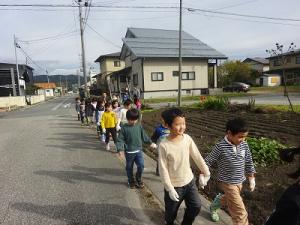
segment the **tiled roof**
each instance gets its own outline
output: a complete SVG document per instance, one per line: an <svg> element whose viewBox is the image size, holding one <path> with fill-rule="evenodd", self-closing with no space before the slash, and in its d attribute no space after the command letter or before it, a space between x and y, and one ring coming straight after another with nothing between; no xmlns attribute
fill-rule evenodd
<svg viewBox="0 0 300 225"><path fill-rule="evenodd" d="M107 58L119 58L120 56L120 52L114 52L116 53L112 53L99 56L94 62L100 62L102 59Z"/></svg>
<svg viewBox="0 0 300 225"><path fill-rule="evenodd" d="M255 57L253 58L248 58L243 61L243 62L252 61L258 62L262 64L269 64L269 60L264 58L259 57Z"/></svg>
<svg viewBox="0 0 300 225"><path fill-rule="evenodd" d="M56 84L54 83L34 83L34 85L40 88L45 89L52 89L56 88Z"/></svg>
<svg viewBox="0 0 300 225"><path fill-rule="evenodd" d="M124 45L137 57L178 57L178 48L179 32L176 30L147 29L144 28L129 28L126 36L123 40ZM215 58L226 59L227 57L223 54L192 36L184 31L182 31L182 57L199 58Z"/></svg>

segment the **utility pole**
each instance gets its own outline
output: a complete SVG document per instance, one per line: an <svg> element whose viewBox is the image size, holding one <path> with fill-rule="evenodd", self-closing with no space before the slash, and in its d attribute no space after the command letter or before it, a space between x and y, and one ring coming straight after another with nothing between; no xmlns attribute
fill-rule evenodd
<svg viewBox="0 0 300 225"><path fill-rule="evenodd" d="M80 90L80 84L81 86L80 81L80 74L78 70L77 69L78 82L78 94Z"/></svg>
<svg viewBox="0 0 300 225"><path fill-rule="evenodd" d="M46 71L47 77L47 81L49 85L49 77L47 69Z"/></svg>
<svg viewBox="0 0 300 225"><path fill-rule="evenodd" d="M10 70L11 74L11 78L13 91L13 96L18 96L16 94L15 79L14 74L14 70L12 67Z"/></svg>
<svg viewBox="0 0 300 225"><path fill-rule="evenodd" d="M178 105L180 108L181 104L181 90L182 68L182 53L181 55L182 47L182 0L180 0L180 10L179 27L179 65L178 82Z"/></svg>
<svg viewBox="0 0 300 225"><path fill-rule="evenodd" d="M66 90L68 93L68 87L67 74L65 77L65 82Z"/></svg>
<svg viewBox="0 0 300 225"><path fill-rule="evenodd" d="M19 96L21 96L20 83L20 77L18 65L17 52L16 48L20 48L20 47L17 42L16 36L14 34L14 41L15 55L16 65L17 77L17 81Z"/></svg>
<svg viewBox="0 0 300 225"><path fill-rule="evenodd" d="M82 0L78 0L79 10L80 29L81 40L82 54L82 65L84 78L85 92L85 98L87 95L87 79L86 68L85 55L84 38L83 20L82 15L82 8L81 4Z"/></svg>

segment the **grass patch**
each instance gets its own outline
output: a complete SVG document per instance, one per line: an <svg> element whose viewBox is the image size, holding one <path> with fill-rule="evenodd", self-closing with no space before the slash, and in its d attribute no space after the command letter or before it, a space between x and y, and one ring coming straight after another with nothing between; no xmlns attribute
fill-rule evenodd
<svg viewBox="0 0 300 225"><path fill-rule="evenodd" d="M291 112L290 106L288 105L268 105L260 104L256 104L255 106L256 110L258 108L272 111L273 110L275 111L288 112L290 111ZM299 113L300 113L300 105L293 105L294 112Z"/></svg>
<svg viewBox="0 0 300 225"><path fill-rule="evenodd" d="M251 91L265 92L268 93L266 92L273 93L283 93L284 91L284 86L278 86L274 87L251 87ZM300 92L300 85L295 85L291 86L287 86L287 91L290 92Z"/></svg>
<svg viewBox="0 0 300 225"><path fill-rule="evenodd" d="M143 99L142 102L144 104L158 103L167 102L177 102L177 97L173 97L171 98L157 98ZM209 95L206 97L237 97L248 96L252 96L255 94L243 93L230 93L226 92L228 93L224 93L217 95ZM182 101L200 101L200 97L202 96L183 96L182 99Z"/></svg>

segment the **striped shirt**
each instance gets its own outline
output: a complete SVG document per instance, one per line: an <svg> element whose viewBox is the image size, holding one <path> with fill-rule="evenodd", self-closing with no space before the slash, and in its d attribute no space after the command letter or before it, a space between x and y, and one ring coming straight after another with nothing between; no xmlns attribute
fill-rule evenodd
<svg viewBox="0 0 300 225"><path fill-rule="evenodd" d="M211 153L205 158L206 164L210 167L217 164L218 170L218 179L219 181L231 184L241 184L246 179L245 174L255 173L255 170L250 150L248 145L246 141L243 142L237 146L233 145L228 141L226 137L217 143ZM236 147L236 149L233 148Z"/></svg>

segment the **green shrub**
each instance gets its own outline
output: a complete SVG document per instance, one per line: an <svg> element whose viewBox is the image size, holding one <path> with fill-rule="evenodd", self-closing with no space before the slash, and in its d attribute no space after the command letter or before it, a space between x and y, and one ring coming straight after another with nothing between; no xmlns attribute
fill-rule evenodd
<svg viewBox="0 0 300 225"><path fill-rule="evenodd" d="M211 110L227 110L228 106L229 106L230 102L228 98L229 97L207 97L205 101L202 104L204 109Z"/></svg>
<svg viewBox="0 0 300 225"><path fill-rule="evenodd" d="M276 163L280 162L279 154L278 150L287 147L275 140L273 140L266 138L254 138L250 137L246 139L252 153L252 157L255 164L262 166L267 166Z"/></svg>

